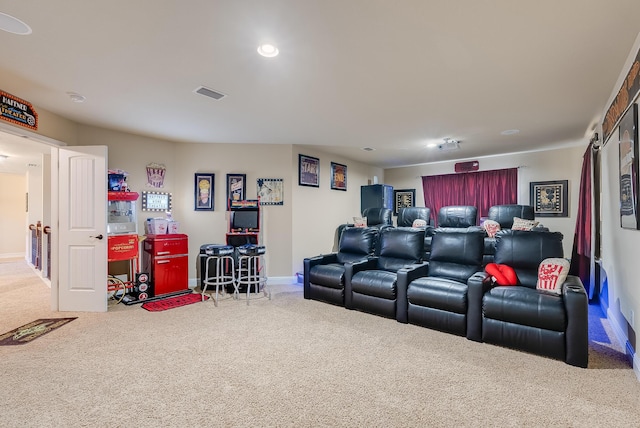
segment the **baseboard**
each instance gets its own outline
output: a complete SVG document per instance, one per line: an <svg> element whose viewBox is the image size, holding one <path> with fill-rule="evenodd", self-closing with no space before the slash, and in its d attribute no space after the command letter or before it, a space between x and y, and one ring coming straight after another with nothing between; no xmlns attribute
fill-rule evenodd
<svg viewBox="0 0 640 428"><path fill-rule="evenodd" d="M640 381L640 359L635 352L635 351L629 341L626 334L616 319L608 308L607 308L606 312L608 321L614 332L619 342L625 345L625 352L628 359L631 364L632 364L633 370L638 380Z"/></svg>

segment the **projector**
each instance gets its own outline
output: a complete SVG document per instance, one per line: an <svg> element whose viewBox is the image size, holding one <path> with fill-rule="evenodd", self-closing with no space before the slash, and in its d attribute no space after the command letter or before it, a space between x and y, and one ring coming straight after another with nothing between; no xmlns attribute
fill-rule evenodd
<svg viewBox="0 0 640 428"><path fill-rule="evenodd" d="M441 151L453 151L458 150L460 149L459 142L459 141L447 138L446 138L443 143L440 144L436 147Z"/></svg>

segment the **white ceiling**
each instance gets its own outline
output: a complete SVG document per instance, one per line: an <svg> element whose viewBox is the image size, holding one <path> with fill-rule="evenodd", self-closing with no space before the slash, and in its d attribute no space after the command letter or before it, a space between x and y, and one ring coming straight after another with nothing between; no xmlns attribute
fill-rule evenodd
<svg viewBox="0 0 640 428"><path fill-rule="evenodd" d="M3 2L0 10L29 24L34 32L26 37L0 31L0 88L47 110L78 122L179 141L210 143L251 143L307 145L382 167L397 166L583 143L594 123L598 121L640 28L640 1L636 0L270 0L114 0L103 2L80 0ZM462 141L458 151L446 153L424 148L427 142L447 137ZM271 59L258 56L256 46L267 39L278 45L281 55ZM201 84L228 95L217 102L192 92ZM66 92L74 91L87 97L83 104L71 102ZM501 130L521 129L518 135L501 136Z"/></svg>

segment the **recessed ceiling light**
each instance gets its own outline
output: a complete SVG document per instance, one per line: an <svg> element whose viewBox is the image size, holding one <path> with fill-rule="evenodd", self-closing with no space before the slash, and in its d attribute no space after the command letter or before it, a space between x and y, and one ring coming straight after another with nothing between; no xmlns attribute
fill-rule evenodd
<svg viewBox="0 0 640 428"><path fill-rule="evenodd" d="M86 97L77 93L73 92L67 92L67 94L73 102L78 103L83 103L86 99Z"/></svg>
<svg viewBox="0 0 640 428"><path fill-rule="evenodd" d="M374 151L375 149L376 148L367 147L363 147L362 150L367 151Z"/></svg>
<svg viewBox="0 0 640 428"><path fill-rule="evenodd" d="M519 133L521 131L517 129L508 129L510 130L505 130L500 133L503 135L514 135Z"/></svg>
<svg viewBox="0 0 640 428"><path fill-rule="evenodd" d="M6 14L0 12L0 30L20 35L28 35L32 33L32 30L29 25L18 19L10 15Z"/></svg>
<svg viewBox="0 0 640 428"><path fill-rule="evenodd" d="M265 57L274 57L278 55L279 51L277 47L273 44L267 43L260 45L257 50L259 54Z"/></svg>

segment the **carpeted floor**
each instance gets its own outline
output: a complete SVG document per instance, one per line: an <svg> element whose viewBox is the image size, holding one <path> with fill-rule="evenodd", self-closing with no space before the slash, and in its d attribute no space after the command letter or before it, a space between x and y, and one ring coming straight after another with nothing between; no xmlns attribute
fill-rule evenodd
<svg viewBox="0 0 640 428"><path fill-rule="evenodd" d="M591 344L589 369L579 369L554 360L494 346L318 302L303 300L301 284L274 285L272 300L254 300L248 307L244 301L224 300L216 308L211 300L161 312L147 312L138 306L112 305L106 314L49 312L49 290L23 262L0 264L0 332L4 332L38 318L78 316L75 321L27 345L1 348L0 427L196 427L225 426L314 427L321 426L414 427L504 426L622 427L637 426L640 419L640 384L603 319L595 312L590 321L594 339Z"/></svg>

